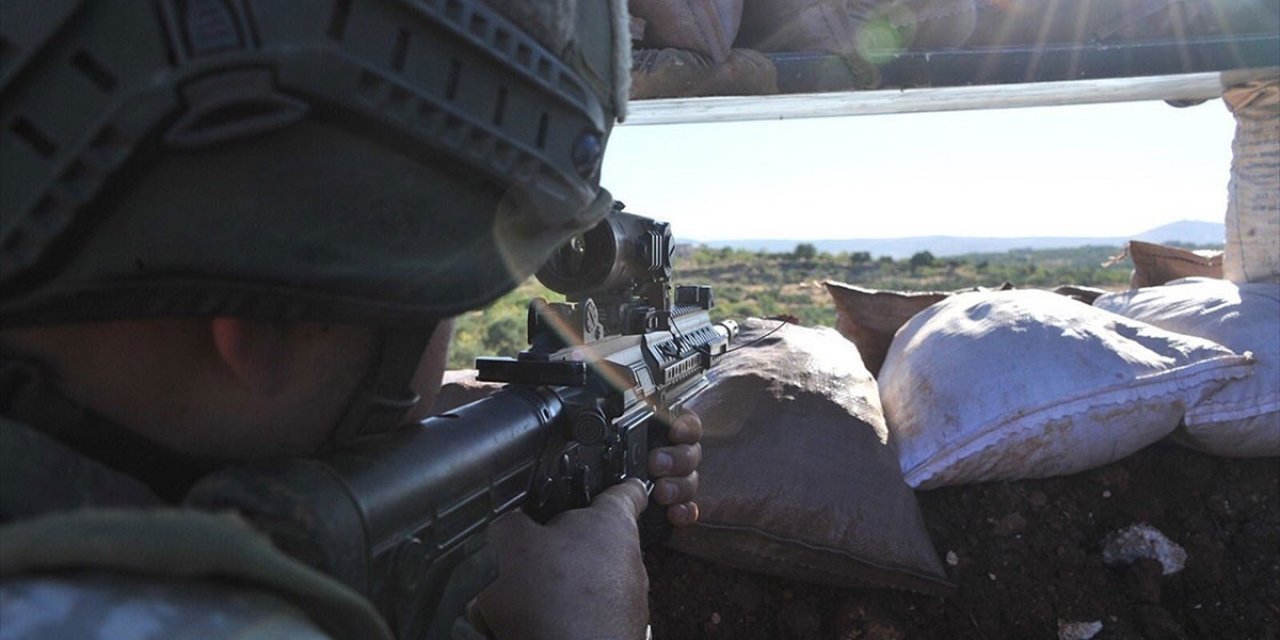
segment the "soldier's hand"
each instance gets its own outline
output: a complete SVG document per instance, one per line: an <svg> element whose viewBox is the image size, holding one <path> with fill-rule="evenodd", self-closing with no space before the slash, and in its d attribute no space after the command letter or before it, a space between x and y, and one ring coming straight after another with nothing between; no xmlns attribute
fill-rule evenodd
<svg viewBox="0 0 1280 640"><path fill-rule="evenodd" d="M647 636L648 610L648 579L642 560L636 519L648 503L643 483L633 478L603 491L588 508L566 510L541 527L520 510L504 516L489 528L489 540L499 554L499 578L481 593L470 617L477 628L493 632L498 639L567 640L594 638L642 639Z"/></svg>
<svg viewBox="0 0 1280 640"><path fill-rule="evenodd" d="M673 445L656 449L650 452L648 467L650 476L657 479L651 496L656 503L667 506L667 517L674 527L690 526L697 521L699 512L694 500L698 487L697 468L701 460L701 447L699 443L702 433L702 426L699 416L687 410L672 423L669 438Z"/></svg>

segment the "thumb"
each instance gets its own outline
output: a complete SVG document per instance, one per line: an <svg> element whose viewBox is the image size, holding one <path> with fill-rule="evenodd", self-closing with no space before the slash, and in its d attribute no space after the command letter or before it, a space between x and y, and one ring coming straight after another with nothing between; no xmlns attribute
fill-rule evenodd
<svg viewBox="0 0 1280 640"><path fill-rule="evenodd" d="M612 486L599 494L592 503L593 508L599 508L612 509L632 520L636 519L644 510L648 502L647 492L643 482L635 478L629 478L623 482Z"/></svg>

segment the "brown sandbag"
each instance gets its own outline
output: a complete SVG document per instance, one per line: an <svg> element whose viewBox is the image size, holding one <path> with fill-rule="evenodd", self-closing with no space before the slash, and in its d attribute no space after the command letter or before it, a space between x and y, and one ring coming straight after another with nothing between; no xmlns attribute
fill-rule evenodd
<svg viewBox="0 0 1280 640"><path fill-rule="evenodd" d="M655 49L672 48L692 50L709 57L713 61L718 63L728 58L740 24L743 0L629 0L628 9L632 15L643 20L646 25L640 47Z"/></svg>
<svg viewBox="0 0 1280 640"><path fill-rule="evenodd" d="M754 0L744 5L737 45L768 52L818 51L845 54L856 52L855 34L858 26L854 16L870 9L874 3L869 0L861 0L852 3L845 0ZM850 10L853 4L862 6L864 11Z"/></svg>
<svg viewBox="0 0 1280 640"><path fill-rule="evenodd" d="M944 292L904 292L875 290L829 280L825 284L836 308L836 329L846 338L854 343L865 367L874 377L878 375L896 331L917 313L952 294Z"/></svg>
<svg viewBox="0 0 1280 640"><path fill-rule="evenodd" d="M1134 271L1130 281L1130 289L1162 285L1174 280L1189 277L1223 278L1223 251L1196 251L1138 241L1129 241L1127 252L1134 265Z"/></svg>
<svg viewBox="0 0 1280 640"><path fill-rule="evenodd" d="M758 95L778 93L776 68L771 60L759 52L743 49L733 49L725 60L718 63L706 56L690 50L669 48L665 49L638 49L633 52L631 99L730 95Z"/></svg>
<svg viewBox="0 0 1280 640"><path fill-rule="evenodd" d="M880 22L897 30L901 48L922 50L955 47L997 47L1125 41L1273 32L1280 23L1280 11L1272 0L1233 0L1225 3L1216 0L981 0L897 0L868 7L853 7L858 33Z"/></svg>
<svg viewBox="0 0 1280 640"><path fill-rule="evenodd" d="M904 482L894 450L889 446L875 381L864 368L854 346L832 329L785 326L770 335L779 322L750 319L743 322L734 349L716 366L713 385L689 405L704 423L698 524L675 532L671 545L681 552L735 568L812 583L842 587L889 586L929 593L944 593L949 587L913 494Z"/></svg>

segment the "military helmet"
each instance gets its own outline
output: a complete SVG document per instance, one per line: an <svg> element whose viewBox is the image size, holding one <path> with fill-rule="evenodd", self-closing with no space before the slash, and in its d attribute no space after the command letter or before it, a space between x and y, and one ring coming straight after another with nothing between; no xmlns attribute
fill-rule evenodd
<svg viewBox="0 0 1280 640"><path fill-rule="evenodd" d="M608 193L598 187L601 157L612 123L624 110L629 59L625 1L407 0L252 1L248 0L15 0L0 5L0 317L12 325L148 316L234 314L282 319L408 325L478 307L517 286L564 239L594 224L610 210Z"/></svg>

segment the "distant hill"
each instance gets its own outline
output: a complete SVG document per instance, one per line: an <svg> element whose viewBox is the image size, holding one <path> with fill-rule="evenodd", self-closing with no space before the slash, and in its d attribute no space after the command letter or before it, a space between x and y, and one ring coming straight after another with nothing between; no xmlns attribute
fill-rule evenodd
<svg viewBox="0 0 1280 640"><path fill-rule="evenodd" d="M828 240L819 239L797 240L720 240L701 243L712 248L730 247L745 250L779 253L792 251L798 243L812 243L821 251L831 253L864 251L876 256L890 256L896 259L906 258L920 251L928 251L939 257L978 253L1002 252L1017 249L1047 249L1089 246L1121 246L1133 239L1162 244L1177 242L1199 245L1223 245L1225 232L1223 223L1199 221L1180 221L1154 228L1132 236L1118 237L1022 237L1006 238L939 236L925 236L902 238Z"/></svg>

